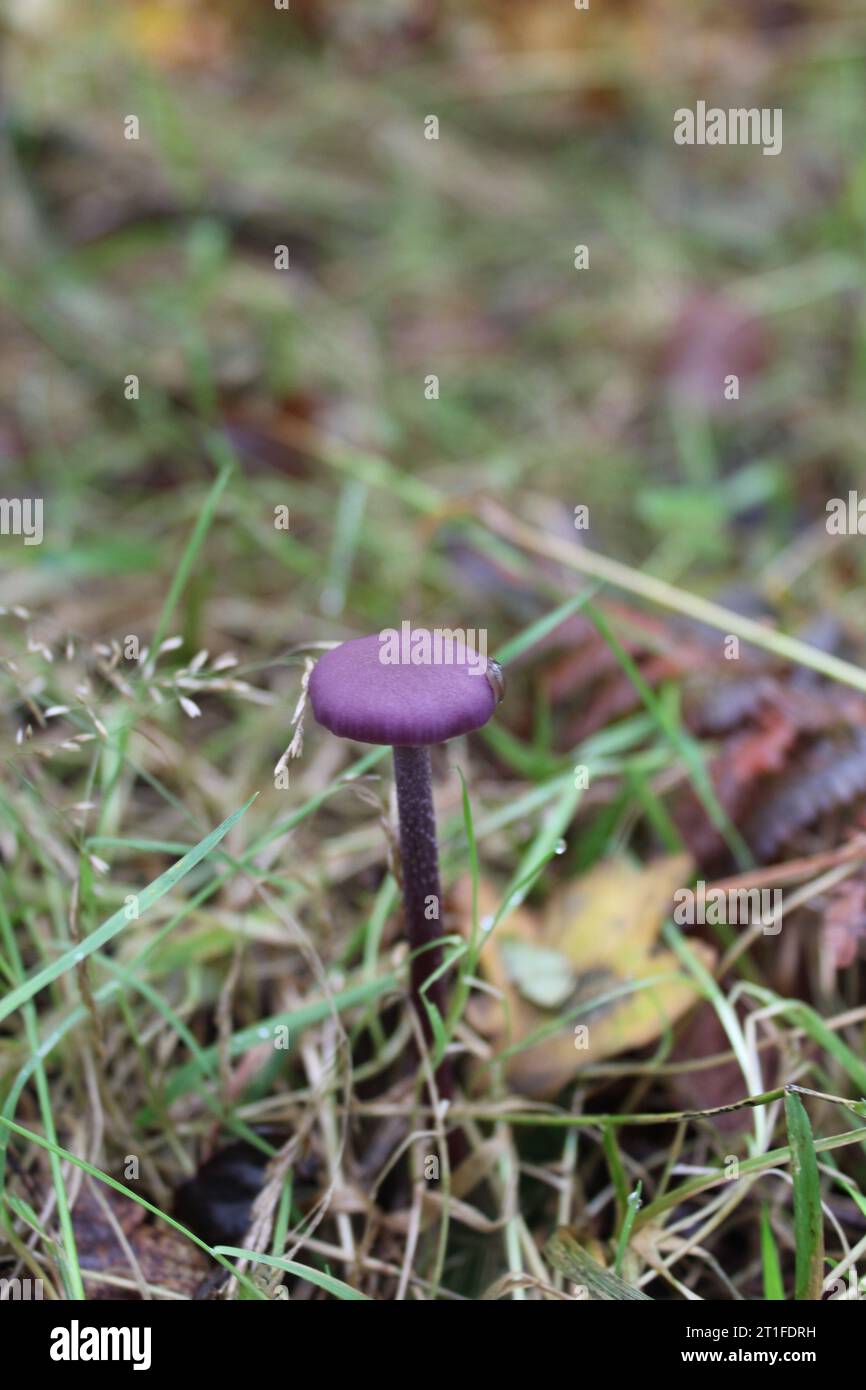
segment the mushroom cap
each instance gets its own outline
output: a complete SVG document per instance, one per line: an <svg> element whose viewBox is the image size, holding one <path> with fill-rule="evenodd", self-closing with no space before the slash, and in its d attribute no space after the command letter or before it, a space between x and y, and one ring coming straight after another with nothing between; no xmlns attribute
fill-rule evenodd
<svg viewBox="0 0 866 1390"><path fill-rule="evenodd" d="M383 633L349 640L327 652L318 661L309 681L309 693L316 720L334 734L366 743L399 746L420 746L438 743L480 727L490 719L498 699L485 674L484 659L461 644L445 650L446 659L419 665L404 660L392 664L384 659ZM410 640L423 643L422 629L413 629Z"/></svg>

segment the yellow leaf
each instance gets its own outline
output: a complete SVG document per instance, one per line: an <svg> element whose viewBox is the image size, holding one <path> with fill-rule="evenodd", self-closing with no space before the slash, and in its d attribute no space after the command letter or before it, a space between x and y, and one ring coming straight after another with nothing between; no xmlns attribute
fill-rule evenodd
<svg viewBox="0 0 866 1390"><path fill-rule="evenodd" d="M661 926L670 912L674 891L689 883L692 866L687 856L671 856L640 867L621 857L602 862L576 881L555 892L539 915L521 907L504 918L486 941L480 955L480 972L492 991L474 994L467 1015L469 1023L488 1041L495 1055L506 1051L506 1075L510 1086L536 1097L551 1097L587 1064L656 1042L699 997L674 954L657 946ZM461 931L469 933L472 884L465 878L455 887L454 900ZM479 907L482 918L495 912L499 901L490 883L479 883ZM709 967L715 953L697 940L691 946Z"/></svg>

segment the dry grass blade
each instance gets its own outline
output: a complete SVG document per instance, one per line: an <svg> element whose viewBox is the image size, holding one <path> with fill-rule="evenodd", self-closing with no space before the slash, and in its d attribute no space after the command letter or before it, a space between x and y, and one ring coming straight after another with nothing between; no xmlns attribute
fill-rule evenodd
<svg viewBox="0 0 866 1390"><path fill-rule="evenodd" d="M586 1289L591 1300L610 1301L652 1301L648 1296L624 1281L621 1277L606 1269L584 1251L568 1229L561 1228L550 1238L545 1247L545 1254L554 1268L579 1287Z"/></svg>

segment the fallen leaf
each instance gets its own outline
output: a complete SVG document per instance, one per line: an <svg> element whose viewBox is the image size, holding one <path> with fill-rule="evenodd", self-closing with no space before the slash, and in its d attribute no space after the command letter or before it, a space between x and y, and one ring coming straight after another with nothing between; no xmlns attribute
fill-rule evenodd
<svg viewBox="0 0 866 1390"><path fill-rule="evenodd" d="M88 1300L137 1300L140 1296L135 1286L136 1272L129 1256L129 1251L147 1287L157 1298L167 1292L191 1300L213 1267L205 1254L186 1237L163 1223L154 1221L140 1205L108 1188L93 1189L85 1182L73 1212L73 1225L80 1264L85 1274ZM88 1272L108 1276L107 1282L86 1279ZM119 1287L115 1279L127 1280L130 1287Z"/></svg>
<svg viewBox="0 0 866 1390"><path fill-rule="evenodd" d="M689 883L692 867L689 856L671 856L640 868L621 856L599 864L579 879L556 892L538 915L522 906L504 917L481 948L479 972L491 989L472 995L466 1019L490 1045L494 1055L505 1052L505 1074L512 1087L535 1097L551 1097L586 1065L655 1042L700 996L671 951L657 947L660 929L671 909L674 891ZM455 886L453 901L460 930L467 935L471 925L471 881L465 877ZM496 913L499 895L484 879L479 884L480 918ZM691 947L708 967L715 957L711 948L696 940Z"/></svg>

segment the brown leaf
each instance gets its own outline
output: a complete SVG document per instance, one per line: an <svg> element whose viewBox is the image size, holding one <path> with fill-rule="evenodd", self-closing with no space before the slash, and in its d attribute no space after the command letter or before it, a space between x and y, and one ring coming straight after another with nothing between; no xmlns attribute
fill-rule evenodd
<svg viewBox="0 0 866 1390"><path fill-rule="evenodd" d="M97 1197L90 1184L84 1184L73 1212L73 1224L80 1263L84 1272L88 1298L94 1300L133 1300L140 1296L134 1290L86 1279L86 1272L90 1271L134 1282L136 1278L133 1266L118 1234L118 1228L125 1238L147 1286L155 1291L160 1289L191 1298L212 1268L205 1254L188 1239L168 1226L151 1218L141 1206L100 1183Z"/></svg>

